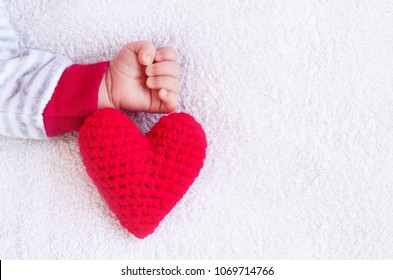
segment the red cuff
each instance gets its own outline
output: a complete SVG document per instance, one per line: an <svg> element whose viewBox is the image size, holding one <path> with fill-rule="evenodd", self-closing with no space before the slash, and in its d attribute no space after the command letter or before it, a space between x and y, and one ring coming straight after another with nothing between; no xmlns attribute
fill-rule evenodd
<svg viewBox="0 0 393 280"><path fill-rule="evenodd" d="M86 118L94 112L97 108L99 88L109 62L102 62L94 64L84 65L75 64L65 69L56 87L52 97L44 110L43 115L44 123L47 136L51 137L71 131L78 131Z"/></svg>

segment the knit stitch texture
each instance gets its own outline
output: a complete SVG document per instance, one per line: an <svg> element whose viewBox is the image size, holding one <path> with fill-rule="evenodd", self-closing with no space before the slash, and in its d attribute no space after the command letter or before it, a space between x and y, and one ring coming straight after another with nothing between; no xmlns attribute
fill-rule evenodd
<svg viewBox="0 0 393 280"><path fill-rule="evenodd" d="M199 123L191 116L185 113L175 113L162 117L149 133L144 136L127 116L117 110L107 108L96 112L86 120L80 131L79 142L84 164L88 173L111 210L118 218L122 226L139 238L143 238L152 233L162 220L183 196L194 181L203 165L207 146L205 133Z"/></svg>

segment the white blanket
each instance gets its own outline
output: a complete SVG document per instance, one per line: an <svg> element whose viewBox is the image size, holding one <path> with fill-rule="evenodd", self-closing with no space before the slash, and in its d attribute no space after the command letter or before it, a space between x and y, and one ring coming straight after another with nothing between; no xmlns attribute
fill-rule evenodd
<svg viewBox="0 0 393 280"><path fill-rule="evenodd" d="M180 53L182 91L180 110L192 114L203 126L207 134L209 146L204 168L184 198L159 226L154 234L143 240L139 240L122 228L107 207L84 170L77 145L77 134L70 134L47 141L31 141L0 137L0 259L355 259L385 259L393 256L393 1L305 1L235 0L231 1L133 0L8 0L10 17L25 46L67 55L76 62L87 63L110 59L126 42L143 39L150 40L158 47L173 45ZM139 114L130 115L145 133L153 126L158 116Z"/></svg>

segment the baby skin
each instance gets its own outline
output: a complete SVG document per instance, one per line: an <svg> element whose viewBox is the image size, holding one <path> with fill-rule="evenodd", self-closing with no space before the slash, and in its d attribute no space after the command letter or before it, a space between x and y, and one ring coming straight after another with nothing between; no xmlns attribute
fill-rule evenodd
<svg viewBox="0 0 393 280"><path fill-rule="evenodd" d="M98 96L98 110L107 107L132 111L140 111L152 113L169 113L177 109L178 105L178 94L180 90L180 82L178 78L180 71L180 67L177 63L178 58L178 54L175 49L168 47L157 49L151 42L145 41L130 42L122 48L110 62L101 83Z"/></svg>

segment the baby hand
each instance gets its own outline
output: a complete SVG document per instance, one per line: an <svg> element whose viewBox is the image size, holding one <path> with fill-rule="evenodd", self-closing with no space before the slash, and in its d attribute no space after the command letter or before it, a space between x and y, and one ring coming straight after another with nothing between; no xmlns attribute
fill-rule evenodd
<svg viewBox="0 0 393 280"><path fill-rule="evenodd" d="M153 44L147 41L139 41L126 44L110 62L106 72L101 83L98 101L98 109L109 107L133 111L140 111L152 113L168 113L174 111L178 106L178 94L180 90L180 83L178 79L180 72L180 67L176 62L178 58L178 52L172 48L167 47L156 50Z"/></svg>

